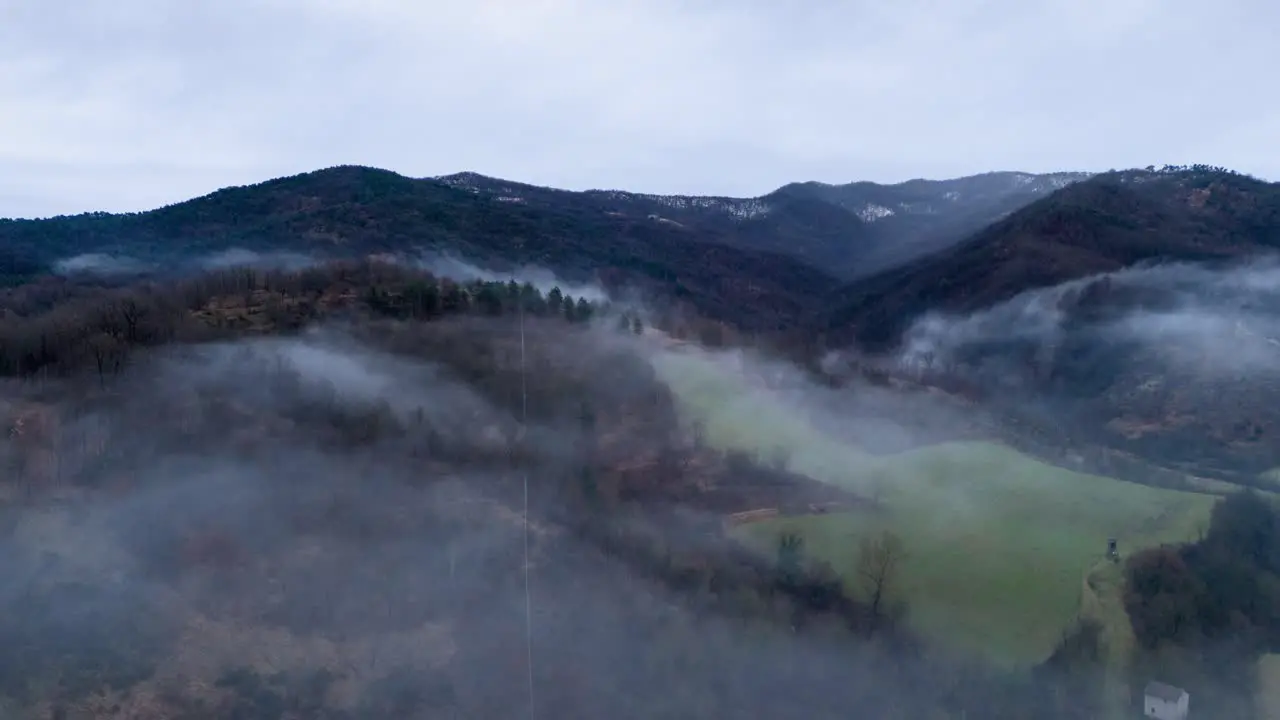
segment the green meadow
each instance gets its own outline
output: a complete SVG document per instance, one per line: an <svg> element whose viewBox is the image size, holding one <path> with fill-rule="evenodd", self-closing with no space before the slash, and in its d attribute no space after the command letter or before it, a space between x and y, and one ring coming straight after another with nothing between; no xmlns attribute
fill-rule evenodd
<svg viewBox="0 0 1280 720"><path fill-rule="evenodd" d="M1263 720L1280 720L1280 654L1268 654L1261 657L1258 664L1259 677L1258 682L1258 703L1259 717Z"/></svg>
<svg viewBox="0 0 1280 720"><path fill-rule="evenodd" d="M767 453L780 448L788 452L792 469L828 483L879 496L885 510L775 519L743 526L736 531L768 553L782 532L799 533L811 558L829 561L856 595L860 590L854 572L859 538L888 529L902 536L908 554L896 584L896 595L908 604L908 623L947 650L977 654L1006 667L1024 665L1044 660L1081 611L1083 577L1105 554L1107 538L1116 537L1123 553L1162 543L1193 539L1207 524L1213 496L1159 489L1055 467L997 443L951 441L893 455L874 455L815 428L802 413L779 402L724 366L697 354L670 353L654 363L678 397L684 417L702 422L707 442L717 447Z"/></svg>

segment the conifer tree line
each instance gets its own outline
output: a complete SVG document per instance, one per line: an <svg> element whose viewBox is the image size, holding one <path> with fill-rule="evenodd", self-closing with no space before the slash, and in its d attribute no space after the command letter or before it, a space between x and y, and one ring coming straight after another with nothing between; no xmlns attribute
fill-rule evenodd
<svg viewBox="0 0 1280 720"><path fill-rule="evenodd" d="M523 310L532 316L559 319L580 325L614 309L608 305L566 293L558 287L544 293L528 282L479 280L461 283L417 269L370 260L338 262L296 271L231 268L171 281L152 281L121 287L106 287L56 277L4 290L0 300L0 376L25 378L69 376L91 367L103 378L119 372L135 349L177 342L198 342L295 331L324 318L352 312L406 320L429 321L454 315L503 316ZM639 327L639 319L628 316L629 326Z"/></svg>

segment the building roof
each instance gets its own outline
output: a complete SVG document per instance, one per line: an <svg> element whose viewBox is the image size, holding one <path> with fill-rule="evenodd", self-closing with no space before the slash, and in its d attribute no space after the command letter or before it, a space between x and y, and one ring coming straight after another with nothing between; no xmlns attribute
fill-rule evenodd
<svg viewBox="0 0 1280 720"><path fill-rule="evenodd" d="M1155 697L1167 702L1175 702L1179 701L1186 691L1180 688L1156 681L1151 681L1146 686L1144 692L1146 696Z"/></svg>

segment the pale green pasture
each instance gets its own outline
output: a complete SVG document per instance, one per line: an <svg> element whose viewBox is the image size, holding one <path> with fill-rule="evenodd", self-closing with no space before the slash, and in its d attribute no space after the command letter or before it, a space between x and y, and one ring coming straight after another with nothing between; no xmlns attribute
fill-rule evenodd
<svg viewBox="0 0 1280 720"><path fill-rule="evenodd" d="M859 590L853 571L860 536L886 529L903 536L909 555L903 566L897 594L909 603L909 624L945 647L978 653L1000 664L1017 665L1043 660L1079 613L1082 576L1105 552L1107 537L1118 538L1123 553L1160 543L1190 540L1207 524L1213 497L1150 487L1054 467L1000 444L976 442L943 443L895 455L877 456L814 428L803 414L753 386L731 370L698 355L672 353L655 363L679 398L686 417L702 422L708 442L714 446L768 453L780 447L789 454L791 468L827 482L881 497L885 510L787 518L741 526L738 532L767 551L779 533L790 530L803 535L810 556L830 562L856 594Z"/></svg>

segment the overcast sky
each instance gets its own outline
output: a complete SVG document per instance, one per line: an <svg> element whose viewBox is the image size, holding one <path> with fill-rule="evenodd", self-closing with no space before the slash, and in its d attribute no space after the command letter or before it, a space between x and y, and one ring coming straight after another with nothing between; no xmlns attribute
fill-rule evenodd
<svg viewBox="0 0 1280 720"><path fill-rule="evenodd" d="M417 177L469 170L533 183L578 189L604 187L653 192L758 195L792 180L850 181L950 177L995 169L1042 171L1206 162L1280 179L1279 4L1271 0L354 0L0 0L0 217L146 209L233 185L345 163L379 166Z"/></svg>

